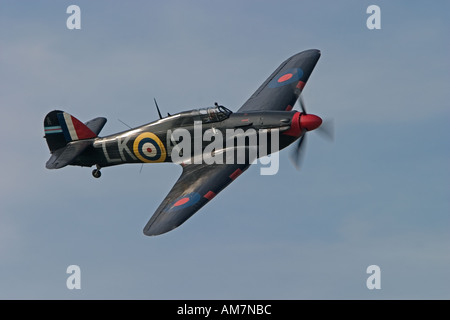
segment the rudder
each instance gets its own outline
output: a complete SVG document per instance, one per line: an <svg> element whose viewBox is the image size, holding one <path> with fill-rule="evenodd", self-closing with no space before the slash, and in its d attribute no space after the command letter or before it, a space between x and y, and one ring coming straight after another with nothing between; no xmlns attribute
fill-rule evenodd
<svg viewBox="0 0 450 320"><path fill-rule="evenodd" d="M79 120L67 113L60 110L54 110L47 114L44 120L44 125L45 137L49 148L52 153L57 150L66 146L68 142L98 137L95 133Z"/></svg>

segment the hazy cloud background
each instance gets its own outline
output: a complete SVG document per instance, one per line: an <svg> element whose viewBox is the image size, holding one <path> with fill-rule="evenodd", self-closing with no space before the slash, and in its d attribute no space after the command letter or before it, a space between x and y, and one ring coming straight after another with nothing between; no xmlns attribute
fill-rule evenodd
<svg viewBox="0 0 450 320"><path fill-rule="evenodd" d="M0 174L0 299L450 299L449 137L450 53L448 14L450 6L447 1L435 1L431 7L426 1L187 1L32 1L0 1L0 133L3 140ZM322 55L303 93L309 112L335 120L336 136L333 144L311 132L302 171L296 171L289 160L290 147L280 153L281 168L276 176L260 176L258 166L254 166L178 229L158 237L144 237L142 229L182 171L174 164L145 165L141 173L139 164L105 168L101 179L93 179L88 168L71 167L53 171L44 168L50 155L43 137L43 119L48 112L59 107L83 121L99 116L108 117L102 136L127 129L117 118L135 127L158 118L152 101L155 96L163 113L174 113L220 102L235 112L280 63L293 54L311 48L321 49ZM373 3L381 6L381 30L369 31L366 26L366 8ZM81 290L66 289L66 267L72 264L81 266ZM66 8L73 3L81 7L81 30L66 29ZM381 290L366 289L366 268L373 263L381 267Z"/></svg>

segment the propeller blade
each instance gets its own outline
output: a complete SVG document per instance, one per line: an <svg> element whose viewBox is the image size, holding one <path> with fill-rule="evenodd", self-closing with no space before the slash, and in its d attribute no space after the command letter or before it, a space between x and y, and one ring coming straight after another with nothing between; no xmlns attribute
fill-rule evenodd
<svg viewBox="0 0 450 320"><path fill-rule="evenodd" d="M332 119L326 119L322 124L317 130L318 133L324 138L330 141L334 141L335 132L334 125L334 120Z"/></svg>
<svg viewBox="0 0 450 320"><path fill-rule="evenodd" d="M301 125L302 129L302 133L297 144L290 157L293 163L297 170L300 169L300 165L303 160L305 152L306 138L306 134L308 130L316 130L324 138L330 141L334 141L334 119L322 121L319 117L312 115L304 116L307 115L306 108L302 95L300 94L298 100L302 113L304 121Z"/></svg>
<svg viewBox="0 0 450 320"><path fill-rule="evenodd" d="M300 169L300 165L304 157L305 144L306 140L306 131L304 130L302 135L299 140L298 143L291 156L291 160L298 171Z"/></svg>
<svg viewBox="0 0 450 320"><path fill-rule="evenodd" d="M300 108L301 106L302 113L306 115L307 114L304 101L302 97L302 95L300 95L299 98L298 102L299 101Z"/></svg>

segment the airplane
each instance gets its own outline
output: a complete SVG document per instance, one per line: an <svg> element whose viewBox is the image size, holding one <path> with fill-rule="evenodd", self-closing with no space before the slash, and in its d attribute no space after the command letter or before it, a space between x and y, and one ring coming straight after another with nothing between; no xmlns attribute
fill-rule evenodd
<svg viewBox="0 0 450 320"><path fill-rule="evenodd" d="M318 49L310 49L296 54L284 61L262 84L246 102L235 112L216 103L210 107L185 111L163 117L155 100L156 106L160 119L129 130L102 137L97 136L107 121L105 117L99 117L84 123L64 111L56 110L49 112L44 119L45 138L52 155L45 165L49 169L59 169L68 165L87 167L96 166L92 173L95 178L101 177L101 168L128 163L149 163L172 162L182 165L182 174L143 229L143 233L148 236L155 236L168 232L181 225L245 171L255 159L255 155L249 157L250 149L259 149L258 145L251 145L246 139L243 146L226 145L222 140L210 154L230 153L232 160L225 163L200 161L186 147L186 155L182 154L185 150L176 149L177 143L182 143L171 135L179 128L195 136L197 130L202 136L207 130L217 133L225 134L232 129L240 135L253 129L259 138L261 132L278 132L277 138L278 148L267 150L267 154L281 150L298 140L293 157L294 164L298 165L303 143L308 132L320 127L323 121L320 117L306 112L301 93L321 55ZM211 142L184 141L184 145L203 153ZM239 146L247 151L243 161L235 161ZM302 112L292 109L298 100Z"/></svg>

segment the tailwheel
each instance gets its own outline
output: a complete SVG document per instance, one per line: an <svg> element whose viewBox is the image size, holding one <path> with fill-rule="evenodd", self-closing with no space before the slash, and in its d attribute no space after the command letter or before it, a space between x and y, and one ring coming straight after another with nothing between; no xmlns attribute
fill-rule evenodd
<svg viewBox="0 0 450 320"><path fill-rule="evenodd" d="M93 177L98 178L102 177L101 176L101 173L100 168L97 164L97 168L92 171L92 173Z"/></svg>

